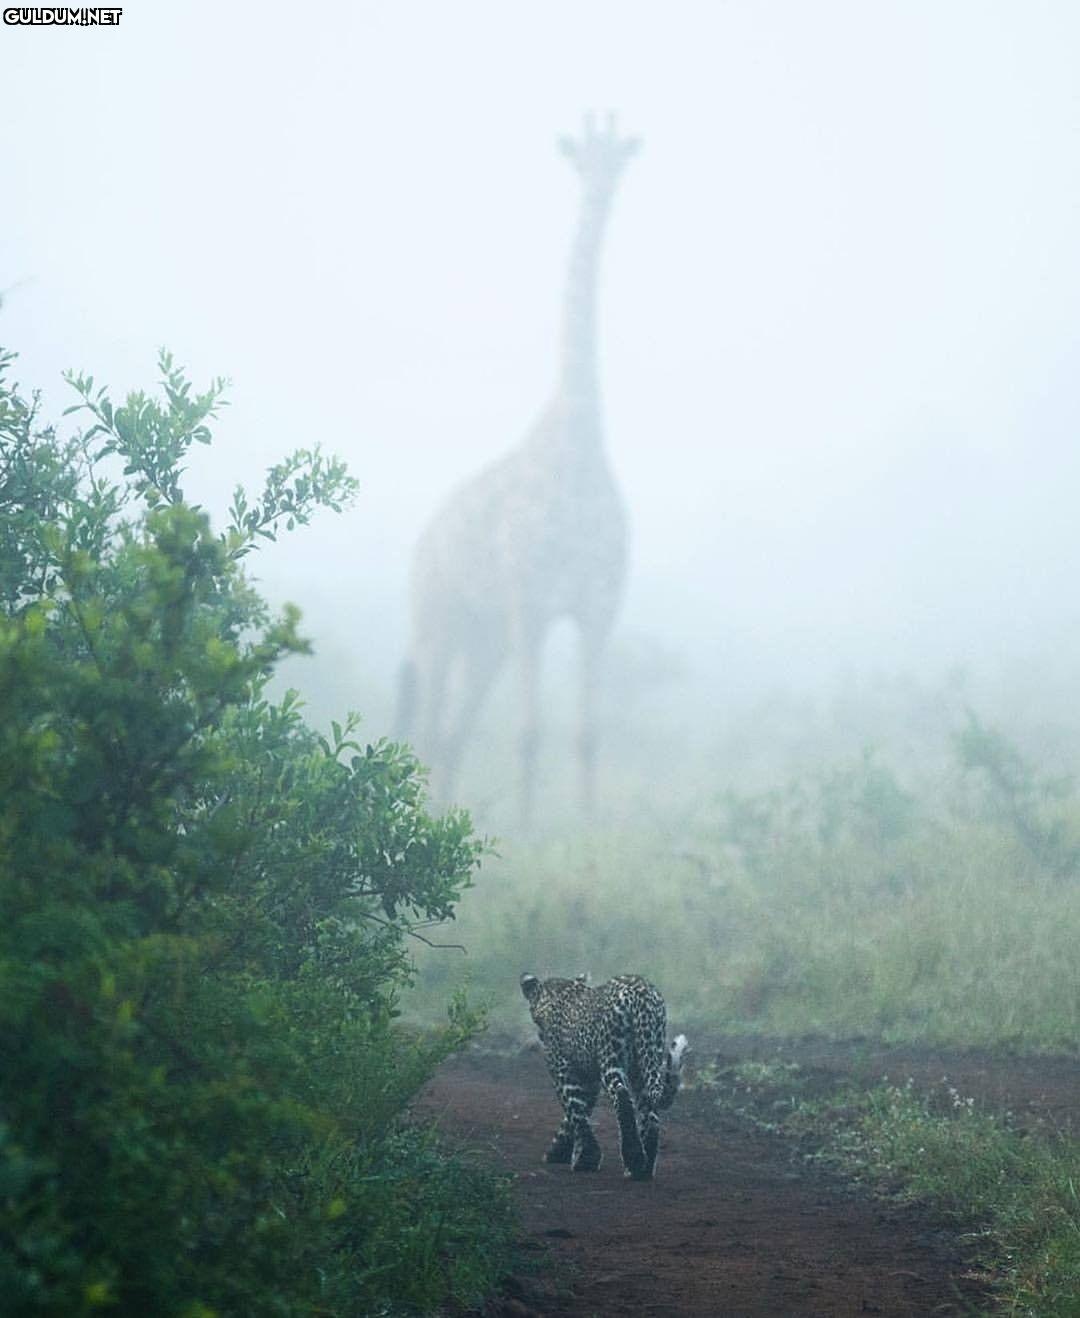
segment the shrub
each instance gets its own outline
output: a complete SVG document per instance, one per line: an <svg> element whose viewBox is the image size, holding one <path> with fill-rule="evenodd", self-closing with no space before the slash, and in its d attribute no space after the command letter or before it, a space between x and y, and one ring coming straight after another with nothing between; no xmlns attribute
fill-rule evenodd
<svg viewBox="0 0 1080 1318"><path fill-rule="evenodd" d="M395 996L410 972L402 945L411 929L449 916L481 853L465 814L428 815L421 769L406 748L383 742L362 747L352 718L325 739L306 727L294 692L273 703L265 685L279 658L305 649L294 608L274 618L242 570L256 544L351 498L356 486L339 461L303 450L271 470L257 499L235 491L229 526L220 534L182 495L183 464L192 443L208 443L223 384L197 395L166 353L161 358L163 401L135 393L118 407L89 378L71 377L90 427L63 442L7 382L12 357L0 357L0 1019L0 1283L8 1312L210 1315L374 1312L470 1297L489 1283L505 1233L498 1186L440 1157L427 1140L398 1130L400 1108L437 1061L476 1025L461 1009L436 1037L410 1038L395 1027ZM446 1204L465 1196L451 1230Z"/></svg>

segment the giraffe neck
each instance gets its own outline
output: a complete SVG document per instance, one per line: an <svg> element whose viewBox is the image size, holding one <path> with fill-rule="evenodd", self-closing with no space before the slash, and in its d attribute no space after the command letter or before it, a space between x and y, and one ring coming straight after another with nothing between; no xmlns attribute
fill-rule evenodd
<svg viewBox="0 0 1080 1318"><path fill-rule="evenodd" d="M571 405L599 410L596 307L600 251L610 206L610 193L595 194L587 188L583 194L581 212L570 255L564 306L560 390L564 401Z"/></svg>

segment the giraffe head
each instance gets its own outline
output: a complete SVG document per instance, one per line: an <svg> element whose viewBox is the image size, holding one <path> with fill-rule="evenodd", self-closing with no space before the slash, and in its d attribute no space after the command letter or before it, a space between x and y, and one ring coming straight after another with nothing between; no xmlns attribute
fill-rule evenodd
<svg viewBox="0 0 1080 1318"><path fill-rule="evenodd" d="M583 135L579 138L564 136L559 140L560 149L570 160L580 175L587 191L598 199L607 200L612 196L625 164L640 149L640 138L620 138L616 132L615 114L608 113L603 127L598 130L593 113L585 115Z"/></svg>

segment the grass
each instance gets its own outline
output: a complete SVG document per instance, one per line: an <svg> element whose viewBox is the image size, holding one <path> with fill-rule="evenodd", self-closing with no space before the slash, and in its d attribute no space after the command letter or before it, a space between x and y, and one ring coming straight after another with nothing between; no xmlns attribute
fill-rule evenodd
<svg viewBox="0 0 1080 1318"><path fill-rule="evenodd" d="M1080 962L1073 953L1080 936L1080 796L1068 781L1034 768L1004 736L969 713L937 715L940 731L913 747L895 733L895 763L882 751L827 751L828 741L814 741L814 757L786 777L776 764L772 785L739 781L737 764L754 762L746 735L716 750L713 780L701 744L682 761L651 732L652 775L630 753L609 797L623 800L622 815L592 829L570 826L552 787L542 814L550 834L526 839L511 828L459 906L452 937L468 954L419 949L417 987L405 1004L409 1013L428 1019L463 982L503 1030L524 1031L526 1017L515 988L520 973L569 974L588 970L597 981L632 969L656 980L679 1026L778 1033L868 1034L885 1040L987 1045L1029 1050L1070 1050L1080 1041Z"/></svg>
<svg viewBox="0 0 1080 1318"><path fill-rule="evenodd" d="M509 1182L456 1156L446 1155L426 1132L406 1130L385 1144L366 1179L366 1193L360 1205L361 1228L354 1256L353 1296L358 1288L374 1306L387 1294L394 1296L393 1312L429 1314L450 1303L461 1310L474 1308L495 1291L512 1264L514 1219L509 1194Z"/></svg>
<svg viewBox="0 0 1080 1318"><path fill-rule="evenodd" d="M1080 908L1073 885L1045 874L1010 835L991 822L924 823L885 843L845 835L827 842L779 827L757 851L735 845L719 826L700 821L668 830L653 824L535 842L506 844L485 866L444 940L463 944L468 952L418 948L416 989L403 1000L409 1014L427 1019L442 1011L448 995L462 984L489 1012L493 1026L516 1033L527 1031L527 1018L516 988L519 973L570 974L589 971L597 982L624 971L643 972L660 985L679 1028L787 1034L869 1035L887 1040L989 1045L1028 1050L1067 1050L1076 1047L1080 1017Z"/></svg>
<svg viewBox="0 0 1080 1318"><path fill-rule="evenodd" d="M796 1065L753 1062L732 1067L702 1078L722 1106L767 1127L803 1141L809 1157L826 1162L881 1194L925 1205L964 1233L980 1264L998 1279L998 1311L1016 1315L1038 1315L1042 1318L1075 1318L1080 1309L1080 1142L1075 1137L1044 1133L1034 1137L1015 1128L1009 1116L989 1113L945 1083L922 1093L911 1082L859 1088L809 1075Z"/></svg>

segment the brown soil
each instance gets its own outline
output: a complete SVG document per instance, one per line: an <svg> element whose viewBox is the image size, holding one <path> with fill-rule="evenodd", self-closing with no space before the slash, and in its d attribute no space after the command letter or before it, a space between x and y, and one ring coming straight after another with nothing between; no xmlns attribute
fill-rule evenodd
<svg viewBox="0 0 1080 1318"><path fill-rule="evenodd" d="M1012 1124L1022 1129L1080 1131L1080 1058L1063 1055L1011 1056L979 1049L941 1049L915 1045L888 1045L869 1040L834 1041L812 1038L794 1040L743 1036L716 1036L703 1054L721 1065L746 1060L776 1060L796 1063L805 1071L822 1077L837 1076L867 1084L880 1083L886 1076L891 1083L903 1083L910 1078L922 1089L949 1085L965 1098L974 1098L984 1109L1009 1116Z"/></svg>
<svg viewBox="0 0 1080 1318"><path fill-rule="evenodd" d="M558 1106L537 1050L508 1055L474 1052L448 1061L426 1089L418 1106L453 1141L514 1176L525 1254L542 1260L535 1272L508 1279L505 1296L487 1311L491 1315L698 1315L731 1316L949 1315L984 1311L990 1302L989 1281L977 1272L959 1237L926 1211L876 1200L806 1161L784 1140L719 1111L704 1090L683 1091L665 1121L657 1180L644 1184L623 1179L611 1113L598 1107L596 1129L606 1156L600 1172L586 1175L540 1161L559 1118ZM698 1050L698 1060L777 1057L875 1084L882 1076L938 1084L944 1077L963 1094L1011 1111L1036 1124L1069 1125L1080 1117L1080 1064L1070 1059L995 1059L988 1055L848 1044L799 1043L725 1038Z"/></svg>

